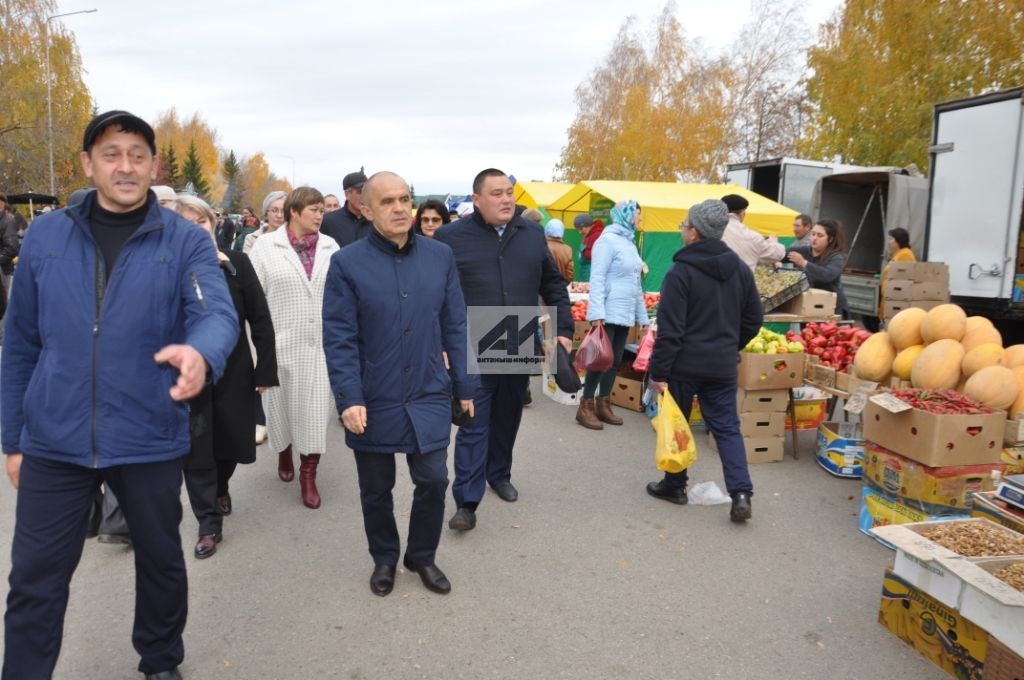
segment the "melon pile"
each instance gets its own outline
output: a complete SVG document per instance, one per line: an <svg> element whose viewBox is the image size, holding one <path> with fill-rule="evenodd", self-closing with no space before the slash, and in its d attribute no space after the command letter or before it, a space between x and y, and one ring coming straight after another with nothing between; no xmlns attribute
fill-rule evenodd
<svg viewBox="0 0 1024 680"><path fill-rule="evenodd" d="M928 389L954 389L989 407L1008 411L1011 418L1024 412L1024 344L1003 348L1001 334L987 318L976 316L968 317L958 305L944 304L927 311L919 308L907 308L889 320L886 331L874 334L858 351L854 363L858 378L882 383L892 376L911 381L914 387Z"/></svg>

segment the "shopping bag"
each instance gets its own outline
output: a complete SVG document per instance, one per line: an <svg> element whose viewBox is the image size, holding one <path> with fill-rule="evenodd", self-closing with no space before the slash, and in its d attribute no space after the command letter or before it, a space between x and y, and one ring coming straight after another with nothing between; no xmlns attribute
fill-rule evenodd
<svg viewBox="0 0 1024 680"><path fill-rule="evenodd" d="M632 365L634 370L640 372L646 372L653 349L656 336L656 332L653 326L649 326L638 348L637 356Z"/></svg>
<svg viewBox="0 0 1024 680"><path fill-rule="evenodd" d="M614 363L611 344L602 324L591 328L587 333L578 349L574 363L578 371L601 373L609 370Z"/></svg>
<svg viewBox="0 0 1024 680"><path fill-rule="evenodd" d="M667 389L658 396L658 414L651 420L656 432L656 446L655 459L657 469L665 472L678 473L690 467L697 459L697 450L688 424L681 410Z"/></svg>
<svg viewBox="0 0 1024 680"><path fill-rule="evenodd" d="M559 389L566 393L573 394L582 389L582 383L571 361L567 352L562 344L556 342L556 361L555 382Z"/></svg>

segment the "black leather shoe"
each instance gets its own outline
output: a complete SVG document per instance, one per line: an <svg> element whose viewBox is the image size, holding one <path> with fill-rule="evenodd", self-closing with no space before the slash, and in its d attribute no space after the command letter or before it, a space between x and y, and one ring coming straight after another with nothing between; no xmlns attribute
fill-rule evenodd
<svg viewBox="0 0 1024 680"><path fill-rule="evenodd" d="M374 594L382 597L387 595L392 592L394 584L396 569L395 565L375 565L375 566L370 578L370 589Z"/></svg>
<svg viewBox="0 0 1024 680"><path fill-rule="evenodd" d="M474 511L468 509L463 507L458 509L449 521L448 525L451 530L460 531L465 531L472 530L476 525L476 519Z"/></svg>
<svg viewBox="0 0 1024 680"><path fill-rule="evenodd" d="M682 505L686 505L688 501L685 488L676 489L667 487L662 479L662 481L648 483L646 487L647 493L651 496L677 504Z"/></svg>
<svg viewBox="0 0 1024 680"><path fill-rule="evenodd" d="M735 522L743 522L752 518L751 499L751 495L747 492L738 492L733 495L732 505L730 512L730 519Z"/></svg>
<svg viewBox="0 0 1024 680"><path fill-rule="evenodd" d="M216 503L218 509L222 515L230 515L232 511L232 500L230 494L226 494L217 498Z"/></svg>
<svg viewBox="0 0 1024 680"><path fill-rule="evenodd" d="M448 594L451 589L451 585L443 572L435 565L417 565L412 563L407 556L403 558L403 564L407 570L418 573L425 587L433 592L440 594Z"/></svg>
<svg viewBox="0 0 1024 680"><path fill-rule="evenodd" d="M492 487L498 497L507 502L515 502L518 498L518 490L509 482L504 482Z"/></svg>
<svg viewBox="0 0 1024 680"><path fill-rule="evenodd" d="M217 550L217 544L222 541L222 534L218 534L204 535L200 536L194 550L194 554L197 559L205 559L215 554Z"/></svg>
<svg viewBox="0 0 1024 680"><path fill-rule="evenodd" d="M176 667L173 669L152 674L147 673L145 676L146 680L182 680L182 676Z"/></svg>

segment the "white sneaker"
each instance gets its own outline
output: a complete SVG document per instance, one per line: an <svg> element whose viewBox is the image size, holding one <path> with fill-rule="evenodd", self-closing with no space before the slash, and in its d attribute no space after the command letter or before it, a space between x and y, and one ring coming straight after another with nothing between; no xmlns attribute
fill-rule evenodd
<svg viewBox="0 0 1024 680"><path fill-rule="evenodd" d="M265 426L261 425L255 425L255 444L260 445L264 443L267 439L267 431Z"/></svg>

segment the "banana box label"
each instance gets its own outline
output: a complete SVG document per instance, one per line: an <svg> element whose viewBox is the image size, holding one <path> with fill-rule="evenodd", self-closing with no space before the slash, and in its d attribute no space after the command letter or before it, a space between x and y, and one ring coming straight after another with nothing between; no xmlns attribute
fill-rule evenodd
<svg viewBox="0 0 1024 680"><path fill-rule="evenodd" d="M886 569L878 619L880 624L920 653L952 677L967 680L982 680L988 645L988 633L963 617L955 610L940 603Z"/></svg>

